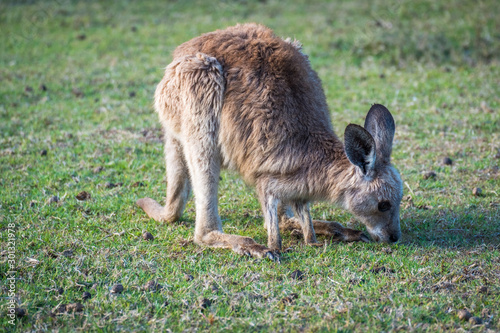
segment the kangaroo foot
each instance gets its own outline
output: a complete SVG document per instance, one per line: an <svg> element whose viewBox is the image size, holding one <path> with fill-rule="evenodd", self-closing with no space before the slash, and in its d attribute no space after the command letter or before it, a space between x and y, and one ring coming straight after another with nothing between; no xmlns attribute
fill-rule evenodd
<svg viewBox="0 0 500 333"><path fill-rule="evenodd" d="M267 258L274 261L279 261L278 251L259 244L252 239L252 238L235 235L227 234L217 231L213 231L200 238L195 238L195 242L201 245L212 247L216 247L229 248L238 254L258 258Z"/></svg>
<svg viewBox="0 0 500 333"><path fill-rule="evenodd" d="M249 245L246 244L242 245L239 244L232 248L233 251L241 255L245 255L247 256L259 258L263 258L267 257L271 260L277 260L277 256L275 252L270 249L262 245L255 243L257 244Z"/></svg>

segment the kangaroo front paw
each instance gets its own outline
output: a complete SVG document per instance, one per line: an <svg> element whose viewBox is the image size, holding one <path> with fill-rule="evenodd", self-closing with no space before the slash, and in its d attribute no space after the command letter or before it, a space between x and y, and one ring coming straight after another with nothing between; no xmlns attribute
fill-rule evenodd
<svg viewBox="0 0 500 333"><path fill-rule="evenodd" d="M336 222L322 221L314 220L313 224L317 234L329 237L333 241L355 242L354 241L370 242L370 240L362 231L346 228L341 224Z"/></svg>
<svg viewBox="0 0 500 333"><path fill-rule="evenodd" d="M351 241L356 241L369 242L371 241L369 237L362 232L358 232L360 233L358 236L354 236L352 240L348 240Z"/></svg>
<svg viewBox="0 0 500 333"><path fill-rule="evenodd" d="M356 241L365 242L370 242L370 238L360 231L347 228L345 228L342 233L338 234L338 232L334 237L336 241L353 242L358 242Z"/></svg>
<svg viewBox="0 0 500 333"><path fill-rule="evenodd" d="M343 228L340 235L338 235L338 237L340 241L349 242L355 242L359 241L364 242L370 242L370 238L367 236L361 231L347 228Z"/></svg>

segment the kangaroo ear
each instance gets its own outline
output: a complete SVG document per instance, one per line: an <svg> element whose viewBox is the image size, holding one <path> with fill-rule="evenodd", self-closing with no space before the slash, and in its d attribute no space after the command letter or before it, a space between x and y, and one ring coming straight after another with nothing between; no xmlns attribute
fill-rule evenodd
<svg viewBox="0 0 500 333"><path fill-rule="evenodd" d="M346 128L344 138L345 152L350 162L361 169L361 170L365 175L374 168L376 157L376 149L375 142L371 134L361 126L353 124L349 124Z"/></svg>
<svg viewBox="0 0 500 333"><path fill-rule="evenodd" d="M395 122L390 112L385 106L378 104L374 104L370 109L366 117L364 127L372 136L376 144L377 155L380 162L389 163L392 150L392 145L395 132Z"/></svg>

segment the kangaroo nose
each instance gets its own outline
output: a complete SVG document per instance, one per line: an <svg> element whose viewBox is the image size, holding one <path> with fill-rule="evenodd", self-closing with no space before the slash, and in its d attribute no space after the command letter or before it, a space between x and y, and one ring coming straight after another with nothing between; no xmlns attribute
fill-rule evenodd
<svg viewBox="0 0 500 333"><path fill-rule="evenodd" d="M394 243L398 241L399 239L399 235L397 234L392 234L391 236L390 234L389 240Z"/></svg>

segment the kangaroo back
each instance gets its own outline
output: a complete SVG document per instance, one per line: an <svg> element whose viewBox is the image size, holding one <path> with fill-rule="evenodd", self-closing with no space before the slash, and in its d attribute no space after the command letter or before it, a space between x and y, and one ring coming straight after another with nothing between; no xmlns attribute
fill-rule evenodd
<svg viewBox="0 0 500 333"><path fill-rule="evenodd" d="M166 69L164 77L157 87L155 94L155 108L164 126L175 135L197 135L196 131L191 133L193 124L204 129L206 133L199 133L204 135L209 134L211 139L216 140L218 133L220 115L223 103L225 84L222 67L216 59L198 52L194 55L184 56L174 60Z"/></svg>
<svg viewBox="0 0 500 333"><path fill-rule="evenodd" d="M202 35L179 46L174 53L174 59L182 59L184 56L201 52L217 59L222 67L226 84L220 122L219 143L224 166L238 171L248 183L253 183L260 173L286 173L293 172L306 164L305 159L310 159L309 152L321 147L334 136L325 96L318 76L311 68L307 57L301 51L298 43L278 37L268 28L253 24L245 24Z"/></svg>

